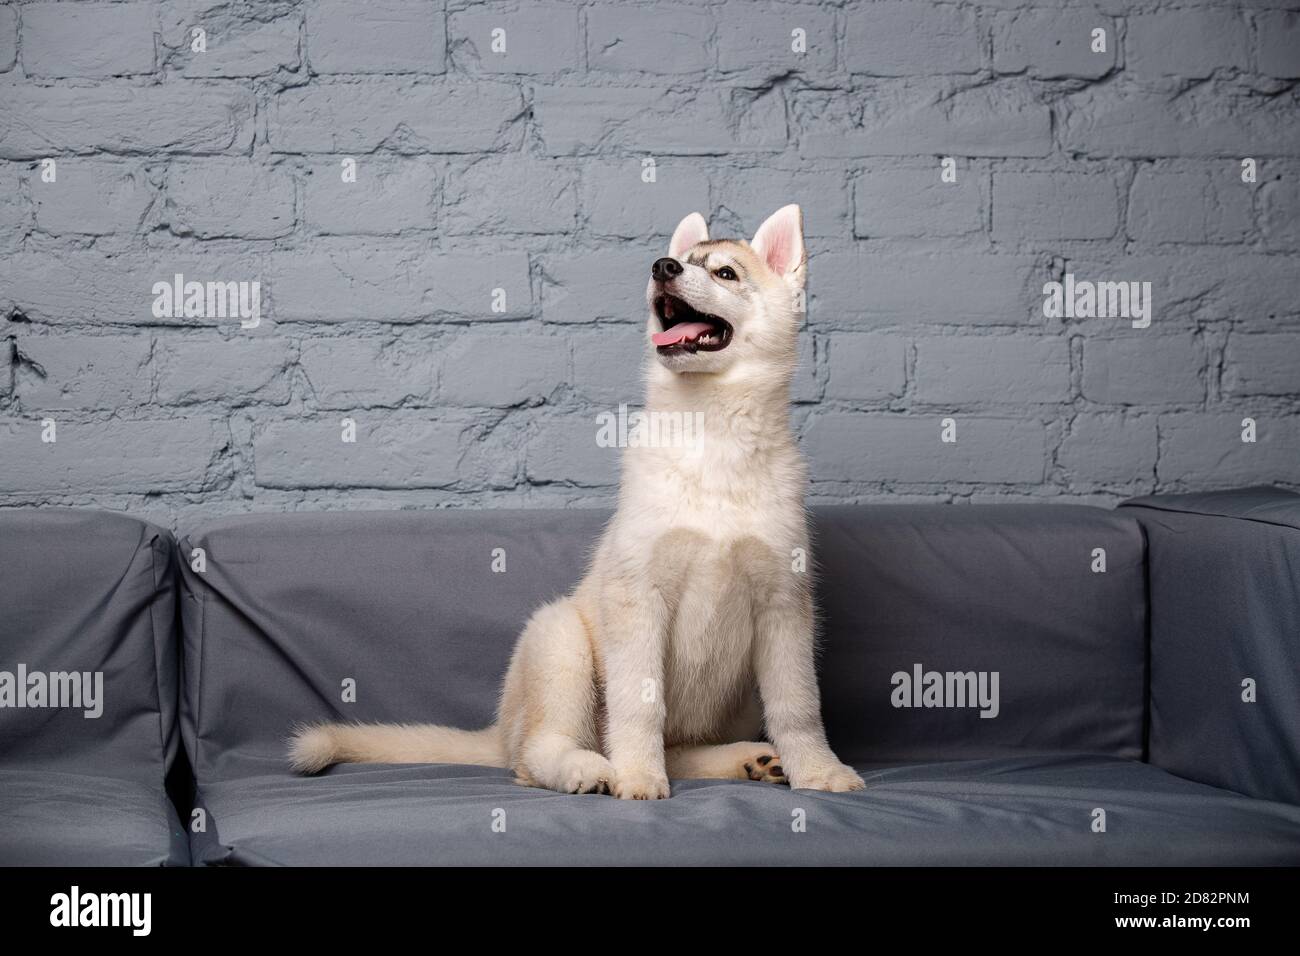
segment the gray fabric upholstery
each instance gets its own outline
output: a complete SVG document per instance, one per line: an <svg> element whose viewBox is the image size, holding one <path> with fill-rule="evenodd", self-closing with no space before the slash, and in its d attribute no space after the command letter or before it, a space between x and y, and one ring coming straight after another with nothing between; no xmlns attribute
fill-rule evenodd
<svg viewBox="0 0 1300 956"><path fill-rule="evenodd" d="M1141 758L1145 691L1145 553L1139 526L1126 516L1087 507L1026 505L974 507L891 506L826 508L816 512L815 546L820 572L818 602L823 614L823 651L820 669L824 715L830 737L845 760L890 761L1006 756L1029 751L1086 752ZM985 719L976 708L898 708L891 705L891 674L911 671L918 662L925 671L999 673L1000 712ZM1105 550L1106 571L1093 572L1095 549Z"/></svg>
<svg viewBox="0 0 1300 956"><path fill-rule="evenodd" d="M1076 506L833 507L815 512L823 706L832 743L868 777L864 793L828 795L741 781L674 781L672 800L642 804L517 787L508 771L458 766L342 766L310 779L288 773L284 739L295 723L323 718L431 721L473 728L491 721L498 684L515 638L533 608L573 586L607 514L588 511L428 511L251 516L215 521L174 542L166 532L123 516L71 511L0 511L0 671L103 671L104 715L93 720L66 708L0 708L0 863L15 864L650 864L1300 864L1300 573L1300 497L1257 489L1229 494L1139 499L1116 513ZM900 707L895 675L921 672L998 675L997 716L980 717L980 706ZM182 738L207 828L187 836L162 787ZM1258 702L1241 702L1241 677L1258 680Z"/></svg>
<svg viewBox="0 0 1300 956"><path fill-rule="evenodd" d="M1151 761L1177 774L1268 799L1300 803L1300 496L1268 487L1192 495L1147 497L1127 502L1123 510L1141 520L1149 542L1151 610ZM1254 680L1256 701L1243 701L1243 680Z"/></svg>
<svg viewBox="0 0 1300 956"><path fill-rule="evenodd" d="M822 678L828 732L846 759L875 760L988 757L1033 750L1141 756L1144 703L1145 617L1143 544L1137 522L1105 511L1070 506L949 508L913 507L841 508L818 512L815 528L819 585L825 611ZM586 555L606 515L571 511L415 512L247 516L214 523L182 539L187 680L183 723L199 783L284 771L283 737L295 723L323 718L429 721L473 728L491 722L499 683L516 636L535 606L569 589L582 574ZM977 708L895 708L891 675L917 665L943 672L998 671L1001 709L995 718L982 718ZM1094 548L1109 552L1106 573L1090 571ZM194 572L187 557L197 548L205 553L206 571ZM356 703L341 703L342 683L356 681ZM506 572L492 571L493 552L503 548Z"/></svg>
<svg viewBox="0 0 1300 956"><path fill-rule="evenodd" d="M669 801L619 801L599 795L572 796L516 786L507 772L455 766L346 766L312 779L269 774L210 784L203 791L215 828L195 837L195 862L255 865L531 865L564 864L637 865L1246 865L1300 863L1300 807L1256 800L1175 777L1148 764L1111 757L1084 755L1025 756L864 769L867 790L848 794L825 794L745 781L675 782ZM1105 832L1093 832L1096 809L1105 810Z"/></svg>
<svg viewBox="0 0 1300 956"><path fill-rule="evenodd" d="M834 508L816 512L815 536L823 625L822 683L829 733L843 755L860 766L878 766L863 794L825 795L739 782L679 781L667 803L632 808L607 798L573 798L515 786L507 772L463 767L337 767L314 779L287 773L283 737L296 722L323 718L438 721L473 728L491 721L498 683L515 637L532 608L572 587L606 515L588 512L399 512L242 517L215 522L182 539L186 695L182 721L210 827L193 838L197 863L808 863L1249 862L1294 860L1300 844L1299 811L1183 781L1134 759L1142 756L1146 643L1145 558L1141 527L1127 515L1071 506ZM1001 700L997 718L981 718L976 708L907 709L891 706L891 675L917 665L941 671L999 671ZM809 811L807 832L790 831L792 809ZM1090 830L1095 808L1108 812L1107 833ZM346 679L356 681L356 703L340 701ZM506 835L490 827L497 809L505 810ZM197 548L207 561L203 573L188 567ZM495 548L504 551L506 572L492 571ZM1093 571L1096 549L1105 549L1106 570Z"/></svg>
<svg viewBox="0 0 1300 956"><path fill-rule="evenodd" d="M164 792L164 780L177 753L178 641L175 616L174 542L168 532L126 516L88 511L28 509L0 512L0 672L16 674L20 664L29 673L102 673L102 714L85 717L86 707L0 707L0 863L97 864L187 863L188 841Z"/></svg>
<svg viewBox="0 0 1300 956"><path fill-rule="evenodd" d="M100 773L74 773L28 769L0 769L0 866L184 866L190 863L188 837L162 784L145 784Z"/></svg>

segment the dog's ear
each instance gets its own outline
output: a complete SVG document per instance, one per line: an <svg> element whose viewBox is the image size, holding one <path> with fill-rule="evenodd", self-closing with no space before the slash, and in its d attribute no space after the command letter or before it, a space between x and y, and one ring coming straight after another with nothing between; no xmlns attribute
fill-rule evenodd
<svg viewBox="0 0 1300 956"><path fill-rule="evenodd" d="M709 239L707 225L702 215L697 212L693 212L684 218L677 226L670 240L668 255L673 258L678 258L687 250L699 242Z"/></svg>
<svg viewBox="0 0 1300 956"><path fill-rule="evenodd" d="M772 271L796 288L802 288L806 271L806 255L803 241L802 216L799 205L790 204L773 213L759 228L750 243L751 247Z"/></svg>

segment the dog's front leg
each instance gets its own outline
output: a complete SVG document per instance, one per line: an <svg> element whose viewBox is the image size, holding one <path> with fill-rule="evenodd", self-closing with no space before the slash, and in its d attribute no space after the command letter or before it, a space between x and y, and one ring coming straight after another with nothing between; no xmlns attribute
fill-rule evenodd
<svg viewBox="0 0 1300 956"><path fill-rule="evenodd" d="M605 668L606 738L608 756L615 770L614 796L624 799L663 799L670 794L665 762L664 731L666 704L663 685L664 656L668 617L661 597L656 593L644 594L638 589L607 585L602 600L601 637Z"/></svg>
<svg viewBox="0 0 1300 956"><path fill-rule="evenodd" d="M763 704L766 727L792 788L834 791L862 790L864 783L857 773L838 759L827 742L822 721L814 658L814 626L810 594L800 587L792 587L787 591L771 594L757 615L755 669Z"/></svg>

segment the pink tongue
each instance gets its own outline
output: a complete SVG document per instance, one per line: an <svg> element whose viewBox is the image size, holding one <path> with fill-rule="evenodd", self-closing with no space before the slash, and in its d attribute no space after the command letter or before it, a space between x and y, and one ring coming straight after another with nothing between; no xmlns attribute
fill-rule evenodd
<svg viewBox="0 0 1300 956"><path fill-rule="evenodd" d="M652 342L657 346L666 346L676 344L685 340L696 338L703 334L712 331L712 326L705 322L684 322L673 326L665 331L652 334Z"/></svg>

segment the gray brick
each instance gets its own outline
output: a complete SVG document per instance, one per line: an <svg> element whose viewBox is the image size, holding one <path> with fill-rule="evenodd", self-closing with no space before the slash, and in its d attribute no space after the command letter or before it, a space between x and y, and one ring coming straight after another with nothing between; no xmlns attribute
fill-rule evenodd
<svg viewBox="0 0 1300 956"><path fill-rule="evenodd" d="M656 169L656 181L649 183L643 182L641 162L634 158L592 163L583 174L582 197L589 228L594 234L628 237L661 236L666 244L673 230L688 211L709 212L709 184L707 174L696 164L686 160L658 163Z"/></svg>
<svg viewBox="0 0 1300 956"><path fill-rule="evenodd" d="M57 235L109 235L117 233L133 235L143 231L145 219L154 203L154 191L143 169L137 164L110 163L67 159L57 161L55 182L45 183L37 171L29 177L29 188L34 202L37 227L42 231Z"/></svg>
<svg viewBox="0 0 1300 956"><path fill-rule="evenodd" d="M711 166L710 178L714 186L714 208L731 214L739 220L740 236L751 237L764 220L787 202L798 202L802 211L805 237L844 237L850 234L852 209L845 175L839 172L825 172L809 169L792 170L764 167L737 168L728 164ZM710 221L710 229L720 236L721 224Z"/></svg>
<svg viewBox="0 0 1300 956"><path fill-rule="evenodd" d="M436 5L418 0L368 0L362 13L352 0L313 0L307 7L306 24L308 56L312 72L322 74L347 73L441 73L445 70L446 32L445 13Z"/></svg>
<svg viewBox="0 0 1300 956"><path fill-rule="evenodd" d="M443 213L444 231L451 234L477 233L572 234L577 220L577 189L575 172L552 162L517 156L486 158L448 174Z"/></svg>
<svg viewBox="0 0 1300 956"><path fill-rule="evenodd" d="M732 1L723 5L715 18L719 69L728 72L753 71L765 76L779 76L791 71L822 75L833 71L835 63L835 28L833 12L798 3L757 3ZM803 52L796 52L793 32L802 29Z"/></svg>
<svg viewBox="0 0 1300 956"><path fill-rule="evenodd" d="M245 151L251 146L254 97L248 90L186 83L139 87L12 87L0 101L0 157L19 159L41 158L50 155L96 151L217 153Z"/></svg>
<svg viewBox="0 0 1300 956"><path fill-rule="evenodd" d="M1222 387L1228 394L1244 396L1267 395L1300 395L1300 334L1292 332L1283 334L1233 334L1228 341Z"/></svg>
<svg viewBox="0 0 1300 956"><path fill-rule="evenodd" d="M438 347L429 342L421 342L359 340L351 337L306 339L300 345L299 364L309 383L317 404L326 409L349 409L399 405L405 402L427 403L435 388Z"/></svg>
<svg viewBox="0 0 1300 956"><path fill-rule="evenodd" d="M26 252L0 257L0 315L10 309L18 309L34 321L64 325L94 323L200 325L238 325L237 320L209 318L157 318L152 315L154 283L171 280L178 271L191 281L257 281L262 270L258 259L241 251L205 249L200 252L173 253L165 250L142 253L113 254L90 250Z"/></svg>
<svg viewBox="0 0 1300 956"><path fill-rule="evenodd" d="M1300 78L1300 12L1276 10L1256 12L1255 17L1255 27L1258 46L1257 53L1257 62L1259 70L1269 76L1291 79Z"/></svg>
<svg viewBox="0 0 1300 956"><path fill-rule="evenodd" d="M302 19L299 14L249 22L223 14L222 5L211 0L199 0L195 3L164 4L162 15L162 43L178 51L172 57L186 77L238 78L271 75L281 70L296 71L300 65L299 37ZM191 50L191 28L202 26L207 32L207 47L203 53Z"/></svg>
<svg viewBox="0 0 1300 956"><path fill-rule="evenodd" d="M515 332L496 334L471 331L457 337L440 348L439 371L439 400L443 404L481 406L507 406L544 401L570 381L569 367L569 342L567 337Z"/></svg>
<svg viewBox="0 0 1300 956"><path fill-rule="evenodd" d="M291 360L290 345L285 339L245 333L224 337L208 333L174 338L160 337L155 354L157 401L166 404L187 404L206 401L223 402L236 406L257 402L284 404L289 400L289 380L287 368Z"/></svg>
<svg viewBox="0 0 1300 956"><path fill-rule="evenodd" d="M1092 10L1064 10L1025 10L997 12L993 25L993 66L998 73L1027 73L1031 76L1045 79L1101 77L1114 67L1119 40L1114 21ZM1092 31L1099 28L1106 30L1106 52L1093 52Z"/></svg>
<svg viewBox="0 0 1300 956"><path fill-rule="evenodd" d="M30 203L23 189L21 167L16 164L0 164L0 242L5 235L12 239L17 238L25 229L30 213Z"/></svg>
<svg viewBox="0 0 1300 956"><path fill-rule="evenodd" d="M1097 174L995 172L993 180L993 234L1001 240L1032 239L1099 239L1112 237L1119 228L1119 198L1116 183L1110 176Z"/></svg>
<svg viewBox="0 0 1300 956"><path fill-rule="evenodd" d="M596 446L597 413L642 401L649 268L682 215L698 208L716 237L747 237L781 204L801 204L810 253L810 305L791 392L821 501L1076 501L1108 506L1129 495L1275 480L1294 486L1300 432L1300 128L1288 80L1300 78L1300 11L1291 4L1085 3L759 0L635 0L375 0L282 0L262 5L214 0L0 0L0 246L0 323L18 360L0 362L0 461L2 504L108 506L176 522L201 515L301 507L611 505L621 451ZM1068 270L1079 280L1151 282L1153 327L1137 331L1126 318L1054 319L1043 316L1043 284ZM153 285L180 273L190 280L262 282L264 326L241 331L237 318L153 316ZM44 409L81 448L30 455ZM1266 442L1222 451L1246 414L1259 418ZM345 414L362 423L361 448L337 440ZM945 414L959 419L958 446L937 440ZM40 182L39 159L58 158L58 183ZM958 158L958 183L941 182L939 158ZM1259 184L1240 183L1242 158L1259 161ZM207 53L190 50L190 28L206 29ZM1108 52L1090 52L1095 26L1108 30ZM357 161L358 182L342 183L341 160ZM657 163L657 184L639 180L647 156ZM807 53L790 49L794 29L807 30ZM506 289L507 310L492 313L493 289ZM504 54L489 49L496 27L508 35Z"/></svg>
<svg viewBox="0 0 1300 956"><path fill-rule="evenodd" d="M1249 186L1242 183L1238 172L1231 165L1197 171L1176 171L1154 168L1140 169L1134 179L1129 198L1127 232L1133 238L1150 242L1235 243L1246 240L1252 226L1252 199Z"/></svg>
<svg viewBox="0 0 1300 956"><path fill-rule="evenodd" d="M1033 314L1041 318L1041 283L1047 275L1035 257L950 253L871 255L855 253L828 253L812 256L809 267L810 302L809 316L814 328L829 325L844 327L924 323L951 325L1025 324Z"/></svg>
<svg viewBox="0 0 1300 956"><path fill-rule="evenodd" d="M825 412L812 415L803 434L803 448L809 459L813 481L937 483L1037 483L1043 480L1046 457L1045 432L1041 422L969 416L913 415ZM957 442L941 442L942 418L955 418Z"/></svg>
<svg viewBox="0 0 1300 956"><path fill-rule="evenodd" d="M899 76L941 73L972 73L981 69L980 45L974 10L919 2L882 2L869 4L849 11L846 16L844 59L848 71L876 76Z"/></svg>
<svg viewBox="0 0 1300 956"><path fill-rule="evenodd" d="M1123 337L1086 339L1083 345L1082 395L1088 400L1102 403L1141 406L1180 403L1199 403L1205 399L1205 384L1202 377L1206 361L1204 347L1192 333L1168 334L1152 334L1151 330L1132 330Z"/></svg>
<svg viewBox="0 0 1300 956"><path fill-rule="evenodd" d="M1061 101L1060 139L1067 152L1084 156L1159 157L1181 157L1185 158L1258 156L1300 152L1300 125L1294 122L1293 109L1274 102L1263 104L1248 97L1226 93L1214 96L1197 89L1182 95L1160 91L1110 86L1075 93Z"/></svg>
<svg viewBox="0 0 1300 956"><path fill-rule="evenodd" d="M666 246L656 243L653 248L633 249L568 250L543 256L542 318L547 323L590 323L604 318L643 325L648 315L645 295L651 264Z"/></svg>
<svg viewBox="0 0 1300 956"><path fill-rule="evenodd" d="M555 73L579 69L582 63L582 33L578 19L578 6L567 3L531 3L524 9L483 6L451 13L449 23L454 62L462 68L472 65L483 71L493 73L532 74ZM499 52L492 50L493 30L504 30L505 49Z"/></svg>
<svg viewBox="0 0 1300 956"><path fill-rule="evenodd" d="M618 403L636 404L643 400L644 387L639 373L649 354L650 345L644 325L607 325L596 328L584 328L569 336L573 370L571 381L572 388L581 397L616 412Z"/></svg>
<svg viewBox="0 0 1300 956"><path fill-rule="evenodd" d="M1070 476L1072 485L1123 485L1151 480L1154 476L1158 451L1157 429L1154 416L1137 416L1118 413L1081 413L1072 419L1057 456L1057 462Z"/></svg>
<svg viewBox="0 0 1300 956"><path fill-rule="evenodd" d="M414 83L408 80L384 78L365 83L324 83L286 90L276 96L272 104L268 139L273 150L280 152L369 152L380 148L400 153L460 153L503 148L519 140L514 121L523 113L523 101L518 88L500 83Z"/></svg>
<svg viewBox="0 0 1300 956"><path fill-rule="evenodd" d="M1154 305L1153 326L1158 327L1247 316L1256 327L1300 313L1300 305L1294 294L1295 266L1290 257L1240 251L1227 258L1220 250L1187 250L1171 255L1126 255L1119 265L1112 258L1070 259L1069 270L1079 279L1102 280L1151 280ZM1125 320L1097 320L1108 327L1118 321L1123 327Z"/></svg>
<svg viewBox="0 0 1300 956"><path fill-rule="evenodd" d="M202 491L210 463L230 438L224 423L194 418L133 421L117 419L99 422L62 421L55 415L57 441L43 444L41 419L0 421L0 459L7 463L0 471L0 492L47 495L97 493L133 493Z"/></svg>
<svg viewBox="0 0 1300 956"><path fill-rule="evenodd" d="M269 422L260 427L253 439L256 485L267 488L427 488L449 486L456 482L463 425L430 419L426 416L377 412L349 416L339 413L319 418ZM351 417L355 423L356 442L342 442L344 417Z"/></svg>
<svg viewBox="0 0 1300 956"><path fill-rule="evenodd" d="M828 379L825 396L829 400L860 401L883 401L902 396L905 385L906 342L901 338L881 333L838 333L828 338Z"/></svg>
<svg viewBox="0 0 1300 956"><path fill-rule="evenodd" d="M779 91L754 91L743 89L719 89L716 85L706 84L689 89L661 89L543 85L534 89L534 116L547 154L557 156L602 151L637 150L651 156L763 152L784 149L787 140L784 102Z"/></svg>
<svg viewBox="0 0 1300 956"><path fill-rule="evenodd" d="M166 218L173 232L203 238L236 237L252 239L276 238L292 233L295 221L293 177L287 168L268 167L252 161L240 159L172 164L168 171L166 193L167 199Z"/></svg>
<svg viewBox="0 0 1300 956"><path fill-rule="evenodd" d="M853 182L854 234L860 237L921 237L970 235L983 229L983 215L978 174L969 169L957 169L957 182L943 182L940 177L940 168L937 164L929 169L901 169L866 172Z"/></svg>
<svg viewBox="0 0 1300 956"><path fill-rule="evenodd" d="M1245 410L1240 412L1204 414L1171 414L1160 417L1161 448L1156 474L1162 483L1179 483L1199 488L1239 486L1258 483L1295 482L1296 462L1300 460L1300 417L1268 414L1262 411ZM1243 420L1248 416L1256 421L1256 443L1242 442Z"/></svg>
<svg viewBox="0 0 1300 956"><path fill-rule="evenodd" d="M624 70L671 74L698 72L708 68L710 61L708 45L713 28L713 18L703 11L685 4L657 3L652 6L594 6L587 9L587 43L589 68L597 70Z"/></svg>
<svg viewBox="0 0 1300 956"><path fill-rule="evenodd" d="M1063 337L1044 337L972 336L925 336L916 341L915 398L922 403L957 406L969 403L1007 404L1021 405L1068 401L1070 388L1070 357L1068 340Z"/></svg>
<svg viewBox="0 0 1300 956"><path fill-rule="evenodd" d="M101 335L68 334L64 335L23 335L16 344L26 362L18 367L17 393L26 412L32 415L69 409L110 409L147 403L151 394L150 362L152 341L149 335Z"/></svg>
<svg viewBox="0 0 1300 956"><path fill-rule="evenodd" d="M344 182L341 162L337 160L313 161L304 178L304 220L308 228L317 233L335 235L389 235L414 230L429 230L435 228L442 181L441 168L422 158L387 159L363 156L356 158L356 180Z"/></svg>
<svg viewBox="0 0 1300 956"><path fill-rule="evenodd" d="M1185 8L1148 14L1131 15L1127 18L1126 47L1126 70L1141 74L1172 75L1197 78L1207 77L1217 69L1235 67L1244 69L1248 64L1249 33L1245 17L1239 11L1205 8Z"/></svg>
<svg viewBox="0 0 1300 956"><path fill-rule="evenodd" d="M597 415L601 413L617 415L617 409L592 409L588 414L549 415L534 424L524 451L525 472L530 481L538 484L561 483L590 487L611 486L617 484L620 458L624 451L616 447L602 447L596 442L600 427Z"/></svg>
<svg viewBox="0 0 1300 956"><path fill-rule="evenodd" d="M151 73L155 68L154 37L154 4L143 2L101 4L103 3L24 3L22 17L22 55L24 70L30 76L57 77L104 77Z"/></svg>
<svg viewBox="0 0 1300 956"><path fill-rule="evenodd" d="M1300 183L1293 174L1272 179L1259 187L1261 214L1261 230L1266 246L1277 249L1300 249ZM1243 185L1243 189L1251 188Z"/></svg>
<svg viewBox="0 0 1300 956"><path fill-rule="evenodd" d="M276 253L267 267L276 321L310 321L333 322L355 320L411 322L441 317L473 318L480 320L514 318L530 314L531 302L527 256L521 253L465 254L435 254L403 247L389 247L374 244L358 245L318 244L312 251ZM492 312L494 288L505 291L505 311Z"/></svg>
<svg viewBox="0 0 1300 956"><path fill-rule="evenodd" d="M0 5L0 72L6 72L13 69L16 64L17 56L17 40L18 24L16 8L10 4Z"/></svg>
<svg viewBox="0 0 1300 956"><path fill-rule="evenodd" d="M861 156L1046 156L1052 149L1050 112L1027 87L1001 85L964 91L944 99L907 89L871 98L845 92L810 91L794 94L800 129L800 154L810 158L825 157L850 159Z"/></svg>

